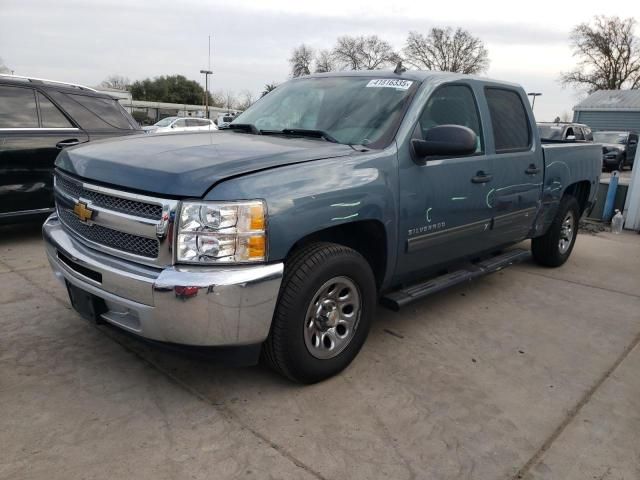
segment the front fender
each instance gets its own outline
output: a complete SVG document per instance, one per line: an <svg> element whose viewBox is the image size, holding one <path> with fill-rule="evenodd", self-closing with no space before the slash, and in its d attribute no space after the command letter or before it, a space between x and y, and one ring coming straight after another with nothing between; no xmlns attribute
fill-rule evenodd
<svg viewBox="0 0 640 480"><path fill-rule="evenodd" d="M365 220L377 220L384 226L387 237L387 272L392 272L395 265L395 250L393 246L397 244L397 184L397 153L394 145L386 150L362 153L358 152L346 157L327 159L269 169L226 180L214 187L206 196L206 200L266 199L268 214L268 261L282 261L298 240L315 232L347 223Z"/></svg>

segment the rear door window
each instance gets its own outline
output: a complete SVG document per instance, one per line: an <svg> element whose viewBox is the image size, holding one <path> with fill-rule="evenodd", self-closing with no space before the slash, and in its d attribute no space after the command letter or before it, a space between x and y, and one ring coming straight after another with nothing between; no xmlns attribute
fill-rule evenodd
<svg viewBox="0 0 640 480"><path fill-rule="evenodd" d="M41 125L44 128L73 128L73 126L60 110L47 98L39 92L37 94L39 107L40 111Z"/></svg>
<svg viewBox="0 0 640 480"><path fill-rule="evenodd" d="M89 130L131 130L134 128L123 114L119 104L116 100L85 95L73 94L51 91L49 93L53 98L59 104L79 123L82 128Z"/></svg>
<svg viewBox="0 0 640 480"><path fill-rule="evenodd" d="M34 89L8 86L0 86L0 128L38 128L39 126L37 107Z"/></svg>
<svg viewBox="0 0 640 480"><path fill-rule="evenodd" d="M529 149L531 142L531 134L529 120L520 96L517 91L502 88L486 87L485 92L486 98L489 108L491 121L493 129L496 153L502 153Z"/></svg>

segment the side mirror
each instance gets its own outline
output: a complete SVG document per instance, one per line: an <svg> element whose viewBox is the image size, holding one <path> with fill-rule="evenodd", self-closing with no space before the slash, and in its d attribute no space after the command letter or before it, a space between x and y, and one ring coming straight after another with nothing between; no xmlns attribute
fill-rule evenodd
<svg viewBox="0 0 640 480"><path fill-rule="evenodd" d="M575 141L576 139L575 135L568 135L566 138L567 141Z"/></svg>
<svg viewBox="0 0 640 480"><path fill-rule="evenodd" d="M175 127L177 126L175 122L174 124L172 124L170 128L173 128L171 129L177 128Z"/></svg>
<svg viewBox="0 0 640 480"><path fill-rule="evenodd" d="M450 156L460 156L469 155L475 153L477 145L477 135L469 128L458 125L441 125L432 128L426 131L424 140L413 139L412 144L413 152L417 158L422 160L426 157L435 156L439 157Z"/></svg>

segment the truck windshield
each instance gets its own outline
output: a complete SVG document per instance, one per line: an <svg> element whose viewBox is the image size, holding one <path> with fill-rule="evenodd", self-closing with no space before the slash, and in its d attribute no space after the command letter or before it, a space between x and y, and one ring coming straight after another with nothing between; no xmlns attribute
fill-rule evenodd
<svg viewBox="0 0 640 480"><path fill-rule="evenodd" d="M626 144L627 140L628 134L624 132L594 132L593 134L594 142L598 143L619 144Z"/></svg>
<svg viewBox="0 0 640 480"><path fill-rule="evenodd" d="M374 77L325 77L296 79L278 87L237 117L232 124L251 124L258 130L271 133L281 132L285 130L313 130L325 132L340 143L354 145L367 145L373 148L383 148L391 141L413 94L417 88L418 82L394 78Z"/></svg>

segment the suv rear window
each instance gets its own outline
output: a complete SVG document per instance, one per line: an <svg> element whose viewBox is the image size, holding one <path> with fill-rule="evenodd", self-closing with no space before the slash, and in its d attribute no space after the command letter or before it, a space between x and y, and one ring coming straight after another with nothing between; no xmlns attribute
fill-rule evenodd
<svg viewBox="0 0 640 480"><path fill-rule="evenodd" d="M499 88L486 88L485 93L489 108L492 125L493 129L496 153L501 153L528 149L530 145L530 127L528 118L520 96L516 91Z"/></svg>
<svg viewBox="0 0 640 480"><path fill-rule="evenodd" d="M77 94L69 94L52 91L48 93L79 123L82 128L89 130L111 130L115 129L124 130L130 130L134 129L131 124L125 116L119 104L116 100Z"/></svg>
<svg viewBox="0 0 640 480"><path fill-rule="evenodd" d="M38 128L39 124L35 95L34 90L30 88L26 88L6 86L0 86L0 128Z"/></svg>

